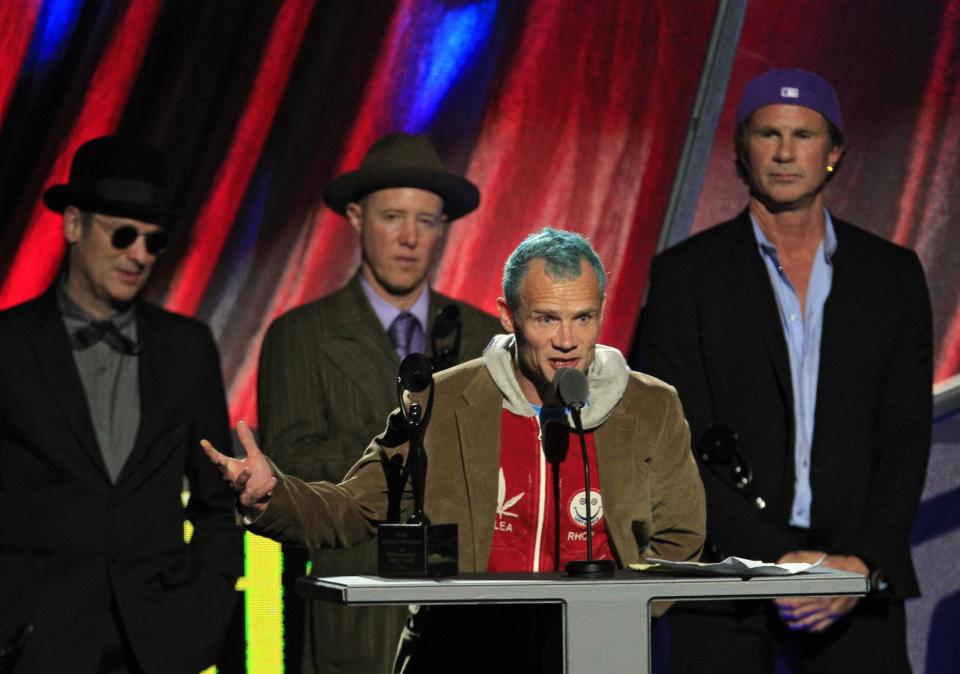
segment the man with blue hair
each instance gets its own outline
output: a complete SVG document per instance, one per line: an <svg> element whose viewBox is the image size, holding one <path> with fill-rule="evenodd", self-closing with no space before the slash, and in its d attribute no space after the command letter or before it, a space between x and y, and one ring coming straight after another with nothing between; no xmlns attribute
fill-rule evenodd
<svg viewBox="0 0 960 674"><path fill-rule="evenodd" d="M496 336L483 356L436 375L433 412L424 442L430 459L425 488L426 513L431 521L456 523L459 528L459 568L466 572L553 572L587 556L582 454L576 434L570 433L564 408L551 384L555 374L566 367L581 370L589 381L589 398L582 412L591 474L598 476L591 491L594 558L613 560L621 567L649 556L680 560L696 559L702 547L705 516L702 487L690 450L688 429L675 390L652 377L630 371L619 351L598 344L605 285L603 266L590 245L577 234L546 228L523 241L504 265L504 296L498 299L500 322L507 334ZM243 460L229 459L205 443L207 454L238 493L252 531L282 541L321 547L349 546L374 537L377 523L386 521L388 505L383 463L406 458L409 445L397 410L341 483L306 483L277 470L263 457L245 424L238 429L248 456ZM555 607L498 607L458 609L443 607L418 612L412 626L420 636L412 648L403 649L395 671L557 671L559 614ZM554 447L544 447L547 435L554 438Z"/></svg>
<svg viewBox="0 0 960 674"><path fill-rule="evenodd" d="M931 431L932 340L930 302L918 255L840 220L825 208L823 191L844 157L843 120L834 87L805 69L773 69L747 83L736 113L736 164L749 189L748 208L735 219L702 232L653 259L649 294L638 334L642 370L676 385L689 420L709 504L707 558L737 556L780 562L809 562L870 576L872 591L867 597L806 597L765 601L692 603L671 614L671 672L727 671L773 672L778 654L798 672L908 672L904 600L919 593L908 540L924 481Z"/></svg>

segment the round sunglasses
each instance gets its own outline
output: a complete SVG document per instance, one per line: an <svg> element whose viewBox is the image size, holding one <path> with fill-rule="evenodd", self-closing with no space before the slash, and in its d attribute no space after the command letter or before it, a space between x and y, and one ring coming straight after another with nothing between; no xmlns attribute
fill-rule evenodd
<svg viewBox="0 0 960 674"><path fill-rule="evenodd" d="M113 228L97 220L93 220L110 234L112 246L119 250L128 249L142 233L133 225L123 225ZM152 232L143 234L145 241L145 246L148 253L156 256L162 254L169 244L169 233L161 228Z"/></svg>

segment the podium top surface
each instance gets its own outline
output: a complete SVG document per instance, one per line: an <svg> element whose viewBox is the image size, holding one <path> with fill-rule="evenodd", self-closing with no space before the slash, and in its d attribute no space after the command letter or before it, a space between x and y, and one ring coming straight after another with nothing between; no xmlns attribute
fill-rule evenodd
<svg viewBox="0 0 960 674"><path fill-rule="evenodd" d="M619 570L614 577L593 579L572 578L559 573L469 574L439 578L384 578L375 576L301 577L297 582L297 592L307 598L349 605L368 604L412 604L483 603L602 601L648 602L654 600L767 598L785 596L820 595L864 595L869 588L867 578L858 574L817 567L811 571L789 576L735 577L672 575Z"/></svg>

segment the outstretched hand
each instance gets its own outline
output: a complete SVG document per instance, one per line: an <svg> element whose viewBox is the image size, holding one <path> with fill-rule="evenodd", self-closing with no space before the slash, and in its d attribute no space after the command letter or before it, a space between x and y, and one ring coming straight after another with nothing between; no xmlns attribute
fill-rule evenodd
<svg viewBox="0 0 960 674"><path fill-rule="evenodd" d="M777 598L775 602L781 619L791 630L817 632L824 630L848 613L856 606L859 598L848 596L815 596L811 597ZM844 555L827 555L822 566L868 575L870 570L859 557ZM824 552L800 550L788 553L779 558L778 563L804 562L815 563L824 556Z"/></svg>
<svg viewBox="0 0 960 674"><path fill-rule="evenodd" d="M252 432L244 421L239 421L237 428L238 437L246 453L246 458L242 459L231 458L221 453L206 439L199 441L209 460L216 465L222 477L237 494L238 500L242 506L261 512L265 511L277 482L269 463L257 445Z"/></svg>

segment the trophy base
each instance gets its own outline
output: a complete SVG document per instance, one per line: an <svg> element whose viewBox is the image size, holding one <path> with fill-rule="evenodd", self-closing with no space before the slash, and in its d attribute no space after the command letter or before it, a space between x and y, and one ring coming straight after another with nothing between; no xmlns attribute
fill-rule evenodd
<svg viewBox="0 0 960 674"><path fill-rule="evenodd" d="M616 563L612 560L594 560L590 561L574 561L568 562L565 566L565 571L569 577L586 577L590 578L605 577L610 577L614 575L616 570Z"/></svg>
<svg viewBox="0 0 960 674"><path fill-rule="evenodd" d="M380 524L378 528L378 575L385 577L431 577L456 575L458 571L458 533L456 524Z"/></svg>

